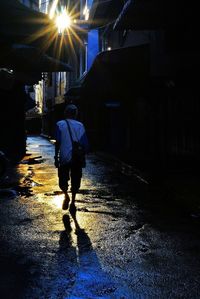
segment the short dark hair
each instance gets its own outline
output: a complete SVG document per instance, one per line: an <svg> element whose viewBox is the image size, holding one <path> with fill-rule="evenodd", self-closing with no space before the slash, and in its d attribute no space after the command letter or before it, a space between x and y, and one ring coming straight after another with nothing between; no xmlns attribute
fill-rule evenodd
<svg viewBox="0 0 200 299"><path fill-rule="evenodd" d="M76 117L78 113L78 108L73 104L68 104L65 108L64 113L65 117Z"/></svg>

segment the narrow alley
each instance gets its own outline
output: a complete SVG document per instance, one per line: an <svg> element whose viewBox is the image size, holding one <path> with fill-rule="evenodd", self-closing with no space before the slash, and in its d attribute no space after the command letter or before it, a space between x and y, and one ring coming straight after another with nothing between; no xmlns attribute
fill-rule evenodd
<svg viewBox="0 0 200 299"><path fill-rule="evenodd" d="M5 299L95 299L99 298L108 299L160 298L164 299L189 298L196 299L200 297L200 258L199 219L191 217L190 212L182 211L180 207L173 206L168 195L161 192L154 197L147 184L122 174L117 167L94 153L88 154L86 167L83 171L83 178L81 187L76 200L77 211L75 216L66 211L61 210L64 197L58 186L57 171L53 164L54 146L51 142L40 136L29 136L27 140L27 153L23 160L16 167L9 170L0 191L0 249L0 298Z"/></svg>

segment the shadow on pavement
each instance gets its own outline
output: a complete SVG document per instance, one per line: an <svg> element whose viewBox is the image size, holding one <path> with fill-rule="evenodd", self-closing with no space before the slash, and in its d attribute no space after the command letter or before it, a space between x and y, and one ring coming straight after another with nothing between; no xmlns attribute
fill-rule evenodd
<svg viewBox="0 0 200 299"><path fill-rule="evenodd" d="M74 223L75 229L75 234L77 237L76 247L72 254L76 253L76 257L77 258L73 257L74 265L75 269L77 266L77 270L76 277L74 283L69 291L70 298L98 298L102 297L109 298L126 298L127 290L125 292L122 287L119 290L116 283L109 276L109 275L102 270L101 264L95 251L92 246L91 240L88 235L83 228L81 228L77 220L76 215L76 211L74 208L70 213L63 216L63 221L66 233L62 232L60 238L60 246L62 246L62 251L65 247L66 252L70 250L69 246L72 246L72 236L73 230L71 226L71 221L75 222Z"/></svg>

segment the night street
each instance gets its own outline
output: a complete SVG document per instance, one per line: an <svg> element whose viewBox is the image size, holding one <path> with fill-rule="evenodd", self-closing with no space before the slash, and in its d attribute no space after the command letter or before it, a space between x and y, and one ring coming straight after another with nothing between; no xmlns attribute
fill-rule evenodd
<svg viewBox="0 0 200 299"><path fill-rule="evenodd" d="M199 34L199 13L198 2L185 5L184 1L86 0L0 0L0 225L0 299L200 299L200 91L199 86L200 48L195 39Z"/></svg>
<svg viewBox="0 0 200 299"><path fill-rule="evenodd" d="M111 298L115 299L152 298L172 299L179 298L200 298L200 261L199 218L192 215L192 211L174 204L170 197L172 193L165 194L165 190L150 188L149 184L140 178L121 174L117 166L93 153L88 154L87 161L87 166L83 171L83 178L81 188L76 200L77 212L75 216L61 209L64 196L57 184L57 171L53 164L54 145L46 139L39 136L35 136L27 138L27 153L16 169L10 168L1 188L0 230L0 298L5 299L17 298L22 299L56 299L73 298L80 299Z"/></svg>

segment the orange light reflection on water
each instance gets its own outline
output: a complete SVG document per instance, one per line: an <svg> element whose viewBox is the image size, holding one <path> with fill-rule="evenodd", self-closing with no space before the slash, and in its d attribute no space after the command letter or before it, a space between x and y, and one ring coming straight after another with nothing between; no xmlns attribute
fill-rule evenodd
<svg viewBox="0 0 200 299"><path fill-rule="evenodd" d="M64 201L64 196L62 195L57 195L55 196L54 196L51 203L52 203L52 205L59 209L62 209L63 199Z"/></svg>

